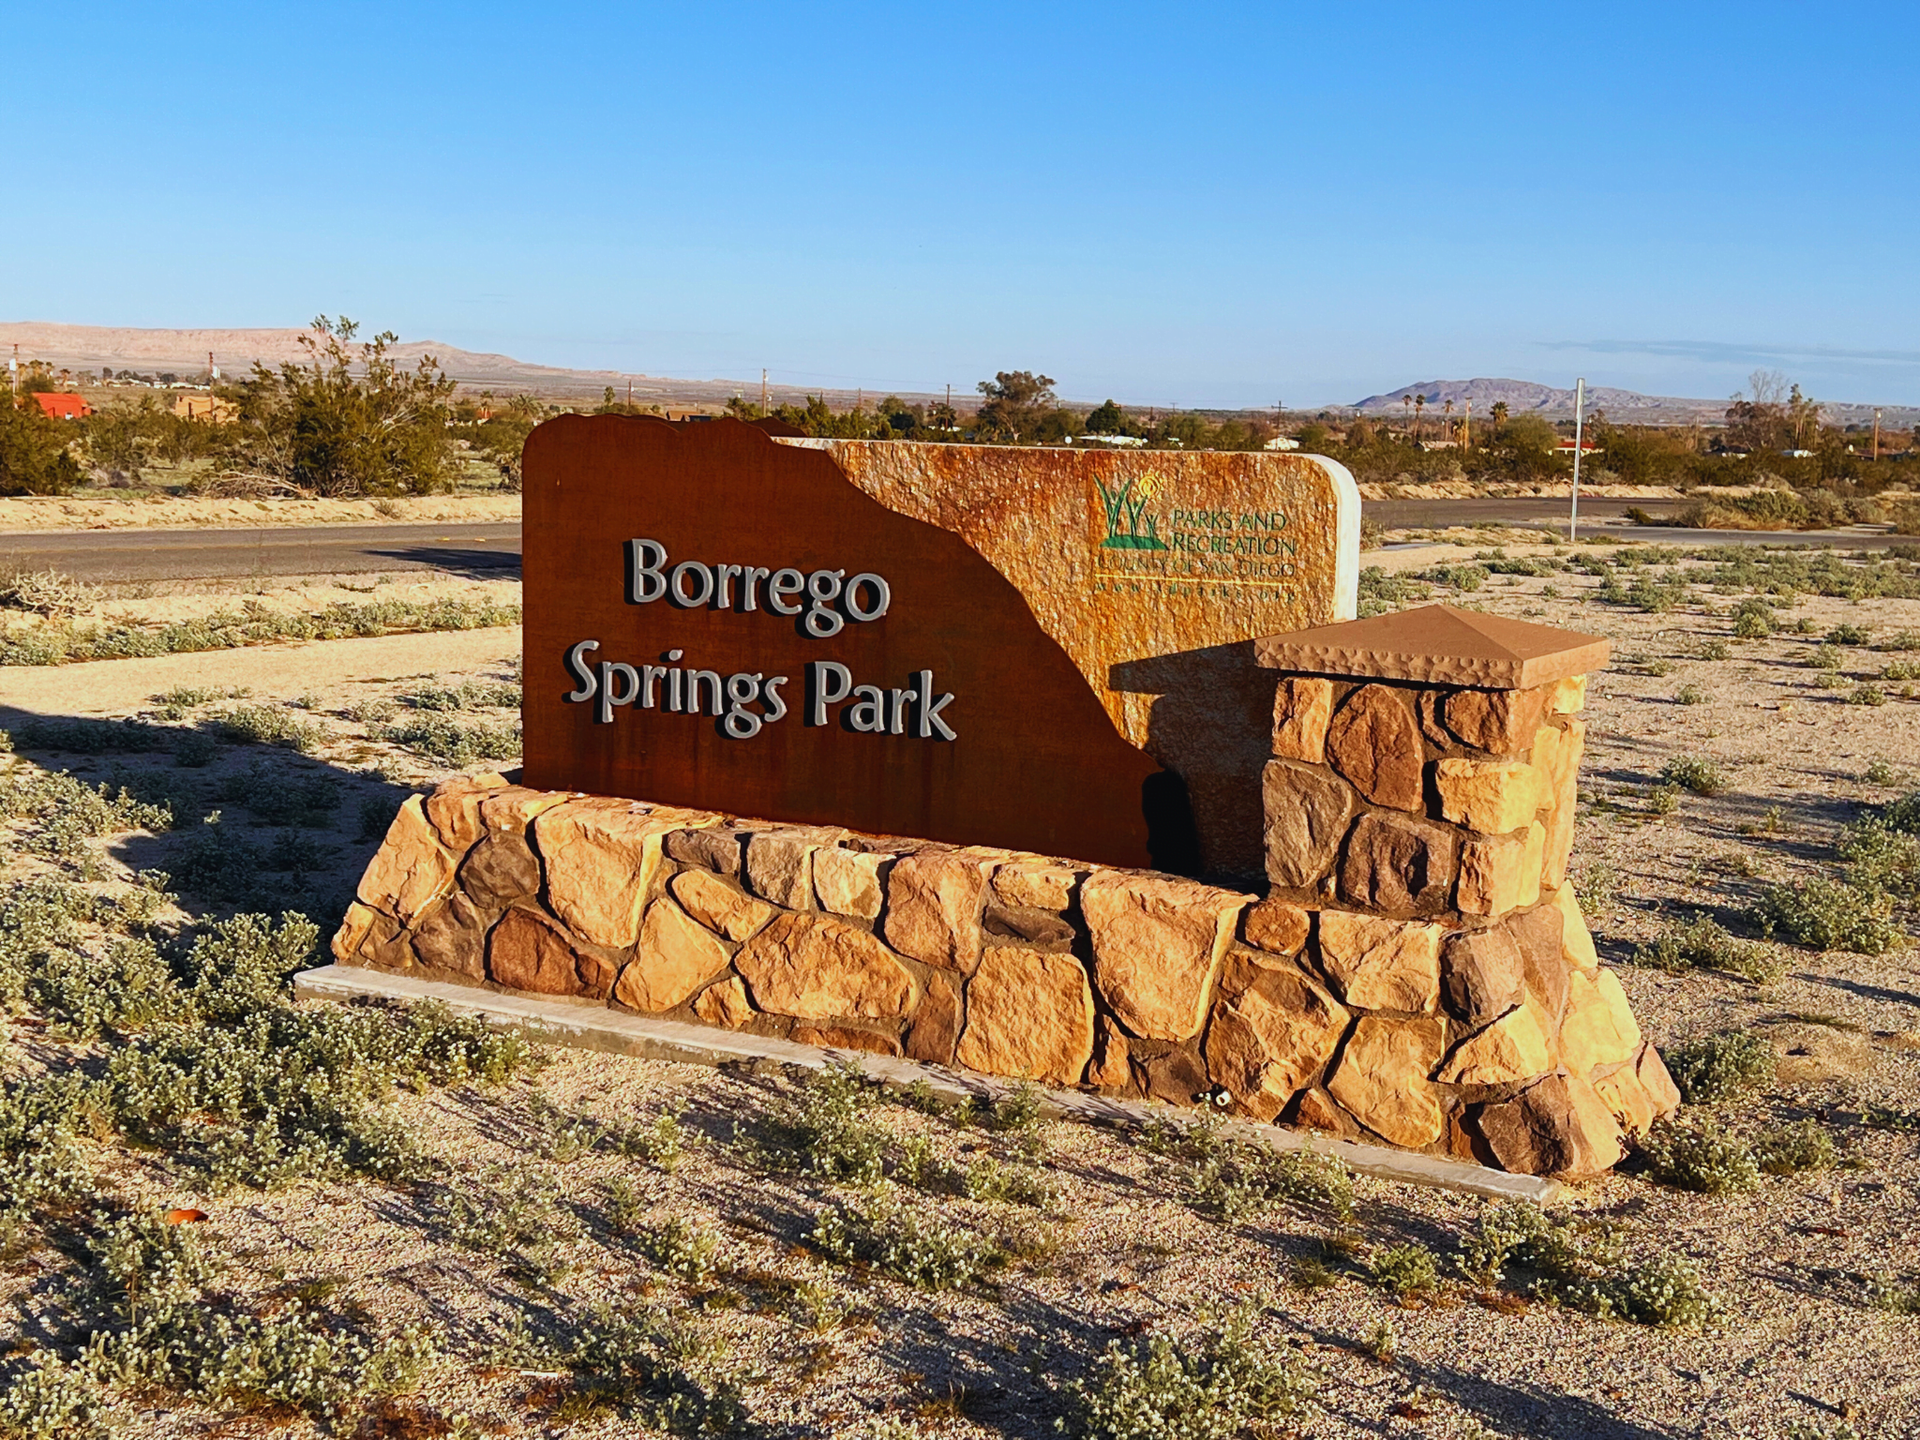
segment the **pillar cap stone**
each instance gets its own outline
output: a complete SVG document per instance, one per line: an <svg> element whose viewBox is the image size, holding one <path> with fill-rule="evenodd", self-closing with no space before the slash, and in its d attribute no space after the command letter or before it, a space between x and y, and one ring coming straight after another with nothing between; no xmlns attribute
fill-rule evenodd
<svg viewBox="0 0 1920 1440"><path fill-rule="evenodd" d="M1501 689L1528 689L1598 669L1607 662L1611 642L1603 638L1441 604L1256 639L1257 662L1264 667L1300 673L1435 683Z"/></svg>

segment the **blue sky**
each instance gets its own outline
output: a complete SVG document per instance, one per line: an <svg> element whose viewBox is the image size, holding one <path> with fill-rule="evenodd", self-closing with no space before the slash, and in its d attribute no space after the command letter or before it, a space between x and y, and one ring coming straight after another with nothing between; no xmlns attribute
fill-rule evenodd
<svg viewBox="0 0 1920 1440"><path fill-rule="evenodd" d="M1319 405L1427 379L1493 375L1711 396L1730 394L1757 365L1787 371L1820 398L1920 404L1920 283L1915 282L1920 5L1369 6L1312 3L995 7L675 5L95 5L49 24L13 17L0 44L0 81L15 128L0 205L11 256L0 268L0 318L150 326L281 326L342 312L374 327L555 364L821 385L962 390L1002 367L1044 370L1068 397L1179 405Z"/></svg>

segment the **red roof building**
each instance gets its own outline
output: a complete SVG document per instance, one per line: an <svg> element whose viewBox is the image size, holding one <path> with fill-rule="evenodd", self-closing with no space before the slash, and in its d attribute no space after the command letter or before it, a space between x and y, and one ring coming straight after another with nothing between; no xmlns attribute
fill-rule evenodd
<svg viewBox="0 0 1920 1440"><path fill-rule="evenodd" d="M35 392L32 398L37 401L44 413L50 417L70 420L90 416L94 411L79 393Z"/></svg>

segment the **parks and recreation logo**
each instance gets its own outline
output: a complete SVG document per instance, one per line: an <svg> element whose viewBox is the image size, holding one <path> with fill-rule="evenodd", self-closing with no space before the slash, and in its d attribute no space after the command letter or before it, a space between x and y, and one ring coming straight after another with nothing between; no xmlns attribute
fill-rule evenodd
<svg viewBox="0 0 1920 1440"><path fill-rule="evenodd" d="M1219 587L1259 586L1291 587L1297 545L1285 510L1212 505L1183 493L1185 489L1156 468L1133 474L1093 478L1093 569L1096 593L1139 592L1148 584L1168 584L1203 595Z"/></svg>

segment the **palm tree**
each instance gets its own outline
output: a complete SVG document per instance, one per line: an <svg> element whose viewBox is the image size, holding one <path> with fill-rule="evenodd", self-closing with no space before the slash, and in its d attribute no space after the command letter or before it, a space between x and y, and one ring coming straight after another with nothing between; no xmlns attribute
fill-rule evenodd
<svg viewBox="0 0 1920 1440"><path fill-rule="evenodd" d="M1403 411L1409 412L1413 403L1413 397L1409 395L1403 394Z"/></svg>
<svg viewBox="0 0 1920 1440"><path fill-rule="evenodd" d="M1508 404L1503 400L1494 402L1491 411L1494 431L1496 435L1504 425L1510 413Z"/></svg>
<svg viewBox="0 0 1920 1440"><path fill-rule="evenodd" d="M1425 396L1416 394L1414 398L1414 436L1417 442L1419 436L1420 419L1426 402Z"/></svg>

